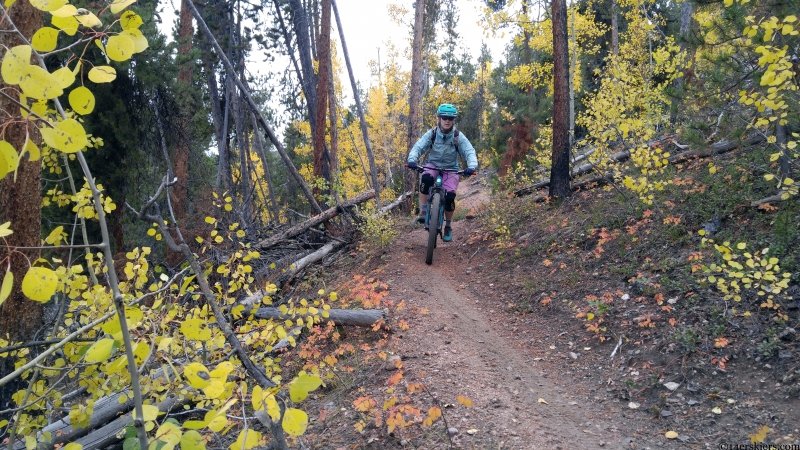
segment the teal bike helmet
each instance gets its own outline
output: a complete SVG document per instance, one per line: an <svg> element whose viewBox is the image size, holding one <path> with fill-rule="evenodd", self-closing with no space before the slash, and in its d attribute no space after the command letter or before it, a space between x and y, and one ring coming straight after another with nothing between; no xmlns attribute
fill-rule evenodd
<svg viewBox="0 0 800 450"><path fill-rule="evenodd" d="M451 104L441 104L437 110L437 116L451 116L455 117L458 116L458 112L455 106Z"/></svg>

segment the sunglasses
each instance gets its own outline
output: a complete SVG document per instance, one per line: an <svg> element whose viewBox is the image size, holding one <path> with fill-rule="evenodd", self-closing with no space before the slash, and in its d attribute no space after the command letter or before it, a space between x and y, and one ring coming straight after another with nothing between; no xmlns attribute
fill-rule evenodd
<svg viewBox="0 0 800 450"><path fill-rule="evenodd" d="M454 116L448 116L440 115L439 118L446 121L454 121L456 117Z"/></svg>

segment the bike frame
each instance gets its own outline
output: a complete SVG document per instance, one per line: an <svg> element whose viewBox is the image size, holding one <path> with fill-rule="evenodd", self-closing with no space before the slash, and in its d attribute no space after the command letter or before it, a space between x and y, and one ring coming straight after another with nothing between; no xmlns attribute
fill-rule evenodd
<svg viewBox="0 0 800 450"><path fill-rule="evenodd" d="M445 205L444 200L446 192L443 186L443 176L441 170L436 177L434 185L428 195L428 204L429 206L424 226L427 231L430 226L430 220L433 198L436 193L440 194L441 199L438 218L438 222L436 225L437 234L441 236L445 210Z"/></svg>

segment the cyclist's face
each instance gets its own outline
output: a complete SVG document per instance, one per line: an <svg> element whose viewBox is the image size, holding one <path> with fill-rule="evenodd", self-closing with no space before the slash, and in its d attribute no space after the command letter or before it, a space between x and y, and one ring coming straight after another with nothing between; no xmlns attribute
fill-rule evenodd
<svg viewBox="0 0 800 450"><path fill-rule="evenodd" d="M438 120L440 129L446 132L452 129L454 124L454 120L446 120L444 119L440 116Z"/></svg>

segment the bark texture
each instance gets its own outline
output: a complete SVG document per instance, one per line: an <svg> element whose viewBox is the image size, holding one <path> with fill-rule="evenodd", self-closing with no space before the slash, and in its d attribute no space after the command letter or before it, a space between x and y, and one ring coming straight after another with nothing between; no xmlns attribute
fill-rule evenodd
<svg viewBox="0 0 800 450"><path fill-rule="evenodd" d="M551 197L565 198L571 196L569 166L569 100L568 96L569 78L568 43L566 16L566 0L552 0L553 35L554 53L553 61L554 67L554 95L552 125L553 133L553 144L551 160L550 193Z"/></svg>
<svg viewBox="0 0 800 450"><path fill-rule="evenodd" d="M420 109L422 85L422 57L423 37L424 15L424 0L415 0L415 15L411 81L409 100L409 117L407 143L407 147L409 151L413 146L418 138L420 133ZM404 178L403 191L413 190L415 187L416 173L409 170L404 172ZM410 212L412 203L410 199L402 204L402 210L407 213Z"/></svg>
<svg viewBox="0 0 800 450"><path fill-rule="evenodd" d="M318 70L319 74L316 92L317 100L315 114L316 118L313 133L314 157L314 176L324 178L329 184L332 180L331 173L331 157L325 150L326 118L328 95L328 86L330 78L330 31L331 9L330 0L322 0L322 23L317 46L317 54L319 58Z"/></svg>
<svg viewBox="0 0 800 450"><path fill-rule="evenodd" d="M4 238L8 246L39 246L41 237L40 195L41 181L41 161L30 161L24 156L20 161L15 181L13 174L8 174L0 183L0 223L10 222L14 233ZM7 300L0 307L0 337L13 341L23 341L32 339L43 326L43 304L26 299L21 291L21 282L29 266L29 262L38 258L39 251L16 251L11 254L3 244L0 248L0 258L10 257L10 265L14 278L12 292ZM21 123L20 108L5 97L0 96L0 114L4 128L3 138L18 151L23 147L29 129L33 141L40 147L41 140L36 127ZM43 13L31 6L29 0L19 0L8 9L9 18L29 41L35 31L43 25ZM11 394L20 387L14 382L0 388L0 410L8 408ZM14 33L0 33L0 44L7 48L25 44L23 40ZM0 373L10 373L13 369L13 358L0 358ZM15 87L6 91L13 97L18 98ZM9 29L7 22L3 20L3 29ZM0 88L6 89L6 85L0 79Z"/></svg>

